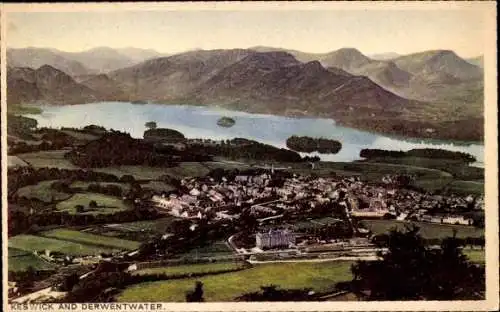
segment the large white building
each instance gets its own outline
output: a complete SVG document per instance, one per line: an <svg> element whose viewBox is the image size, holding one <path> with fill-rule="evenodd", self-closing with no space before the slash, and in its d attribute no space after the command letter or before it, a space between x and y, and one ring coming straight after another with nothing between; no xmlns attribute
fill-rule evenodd
<svg viewBox="0 0 500 312"><path fill-rule="evenodd" d="M261 233L256 233L256 246L261 249L267 249L281 247L288 247L296 243L296 239L295 235L291 232L287 230L270 230L269 232Z"/></svg>

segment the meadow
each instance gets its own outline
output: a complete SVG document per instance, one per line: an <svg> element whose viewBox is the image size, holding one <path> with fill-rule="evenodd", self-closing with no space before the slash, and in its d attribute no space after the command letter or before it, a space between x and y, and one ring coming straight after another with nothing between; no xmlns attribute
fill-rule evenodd
<svg viewBox="0 0 500 312"><path fill-rule="evenodd" d="M51 184L59 180L49 180L47 181L43 181L38 183L34 185L30 185L20 188L17 192L17 197L25 197L29 199L37 199L46 203L50 203L58 201L62 201L67 199L71 197L71 194L66 193L55 190L51 188Z"/></svg>
<svg viewBox="0 0 500 312"><path fill-rule="evenodd" d="M114 249L127 250L133 250L139 248L140 243L133 241L93 234L67 229L61 228L63 229L56 229L40 233L40 235L44 237L53 238L85 245L91 245Z"/></svg>
<svg viewBox="0 0 500 312"><path fill-rule="evenodd" d="M65 200L60 202L56 204L56 209L60 211L67 211L71 214L111 214L118 211L128 210L129 208L121 199L111 196L101 194L93 193L76 193L69 198ZM77 212L76 205L82 205L84 208L84 212ZM89 203L94 200L97 204L97 208L90 208Z"/></svg>
<svg viewBox="0 0 500 312"><path fill-rule="evenodd" d="M42 252L45 250L60 252L64 254L76 256L91 255L98 255L102 253L108 253L120 250L117 248L112 248L102 247L94 245L77 243L60 239L51 238L39 236L21 234L23 235L17 235L9 238L8 244L9 248L13 248L30 252L35 251Z"/></svg>
<svg viewBox="0 0 500 312"><path fill-rule="evenodd" d="M201 264L197 264L183 265L162 267L150 268L138 270L132 273L135 275L151 275L158 274L175 275L193 273L207 273L240 268L243 267L243 263L229 262L215 262L217 263Z"/></svg>
<svg viewBox="0 0 500 312"><path fill-rule="evenodd" d="M122 302L185 302L185 292L193 289L196 280L202 281L204 285L204 295L205 301L210 302L232 301L237 297L249 292L259 291L261 286L276 285L282 288L311 288L315 291L329 291L334 290L335 283L353 279L350 269L352 262L342 261L325 262L281 263L263 264L241 271L208 276L201 277L196 279L192 278L175 280L141 283L127 288L116 297L117 301Z"/></svg>
<svg viewBox="0 0 500 312"><path fill-rule="evenodd" d="M407 226L411 226L412 223L420 228L420 233L424 239L438 238L440 239L453 236L453 230L457 230L457 237L461 238L470 237L477 237L484 236L484 229L471 226L425 223L427 222L408 222L393 220L362 220L361 222L376 235L386 233L395 227L400 230L404 230Z"/></svg>
<svg viewBox="0 0 500 312"><path fill-rule="evenodd" d="M42 168L46 167L50 168L71 169L76 169L80 168L71 163L68 159L64 158L64 154L68 152L67 150L51 150L49 151L41 151L28 153L18 154L17 156L32 166L36 168Z"/></svg>
<svg viewBox="0 0 500 312"><path fill-rule="evenodd" d="M30 267L38 271L55 269L56 265L47 262L35 255L31 252L17 249L13 248L8 248L8 270L17 272L18 271L26 271Z"/></svg>

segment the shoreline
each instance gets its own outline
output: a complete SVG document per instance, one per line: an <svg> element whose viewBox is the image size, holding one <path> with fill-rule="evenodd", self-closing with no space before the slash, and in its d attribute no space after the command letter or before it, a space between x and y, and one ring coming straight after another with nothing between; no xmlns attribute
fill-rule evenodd
<svg viewBox="0 0 500 312"><path fill-rule="evenodd" d="M134 105L159 105L183 107L187 106L191 107L208 109L247 114L252 115L259 115L265 117L284 117L294 119L318 119L329 120L335 125L354 130L374 135L378 135L385 136L386 138L406 141L410 143L426 143L438 145L439 144L450 144L454 146L466 146L477 145L484 146L485 144L484 140L479 140L475 141L471 140L461 140L441 138L419 137L399 135L394 133L370 130L371 129L361 126L351 126L349 122L334 119L330 117L316 115L298 114L283 112L285 113L272 113L248 110L239 110L217 105L195 104L185 104L169 102L148 101L144 104L135 104L131 102L117 101L99 101L77 104L54 104L42 103L20 104L20 106L27 107L32 107L43 108L44 106L57 107L63 106L86 105L96 104L119 103ZM33 113L19 113L22 115L33 115Z"/></svg>

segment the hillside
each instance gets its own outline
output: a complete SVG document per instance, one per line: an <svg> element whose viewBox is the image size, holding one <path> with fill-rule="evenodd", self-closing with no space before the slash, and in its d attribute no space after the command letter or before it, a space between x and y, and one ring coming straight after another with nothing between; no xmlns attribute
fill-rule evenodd
<svg viewBox="0 0 500 312"><path fill-rule="evenodd" d="M44 65L49 65L62 71L72 76L81 75L87 75L93 73L93 71L80 62L65 56L63 52L54 49L36 48L25 48L23 49L7 49L7 61L9 67L21 67L38 68Z"/></svg>
<svg viewBox="0 0 500 312"><path fill-rule="evenodd" d="M257 47L253 49L210 50L197 50L148 60L104 74L84 74L71 77L51 66L42 66L47 75L35 75L32 68L10 68L8 78L9 102L20 102L83 103L102 100L143 101L161 103L216 105L243 111L296 116L317 116L333 118L339 123L359 128L401 135L437 138L451 138L467 140L480 140L482 136L482 124L461 134L454 124L466 124L470 119L478 120L482 119L483 91L482 70L460 58L453 52L444 50L423 52L400 57L389 61L380 61L371 59L355 49L347 48L324 54L315 54L320 60L302 62L292 54L300 51L287 52L276 48ZM93 53L111 56L119 52L108 49L94 49Z"/></svg>
<svg viewBox="0 0 500 312"><path fill-rule="evenodd" d="M111 79L105 74L100 74L98 75L88 76L83 80L81 82L82 85L86 86L94 91L98 94L99 99L104 100L116 101L119 100L125 101L129 99L128 93L124 89L119 83Z"/></svg>
<svg viewBox="0 0 500 312"><path fill-rule="evenodd" d="M41 102L55 104L69 104L93 102L98 99L98 95L91 89L83 85L76 82L72 77L61 71L49 65L43 65L37 69L25 68L8 68L7 75L8 104L20 104L28 102Z"/></svg>
<svg viewBox="0 0 500 312"><path fill-rule="evenodd" d="M246 50L237 49L229 50L192 51L172 56L159 58L143 62L134 66L111 72L109 77L125 86L132 99L137 100L178 100L183 98L191 91L198 86L209 79L219 71L248 55L250 52Z"/></svg>
<svg viewBox="0 0 500 312"><path fill-rule="evenodd" d="M58 69L72 76L78 76L102 73L106 73L110 71L134 65L146 60L161 56L161 53L151 49L129 48L114 49L106 47L100 47L78 52L67 52L54 49L38 48L7 49L7 58L10 67L26 67L37 68L46 64Z"/></svg>

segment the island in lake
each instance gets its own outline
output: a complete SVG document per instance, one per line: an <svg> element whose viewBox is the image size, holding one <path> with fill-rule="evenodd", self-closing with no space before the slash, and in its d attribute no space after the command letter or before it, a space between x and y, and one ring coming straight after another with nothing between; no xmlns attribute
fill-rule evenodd
<svg viewBox="0 0 500 312"><path fill-rule="evenodd" d="M235 122L236 121L232 118L228 117L222 117L217 121L217 125L218 125L222 127L226 127L228 128L234 126Z"/></svg>
<svg viewBox="0 0 500 312"><path fill-rule="evenodd" d="M342 146L342 144L338 141L329 139L321 138L313 138L305 136L292 136L287 139L286 144L287 147L295 151L307 153L317 152L323 154L335 154L339 152Z"/></svg>

